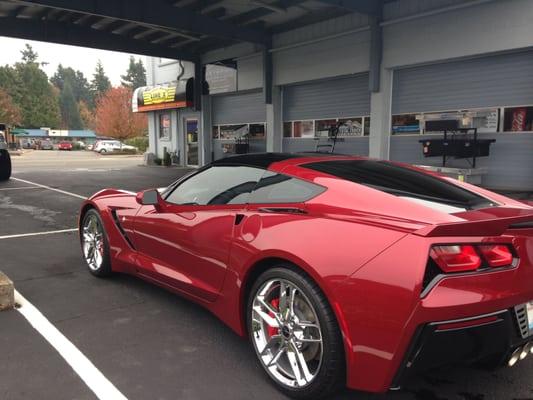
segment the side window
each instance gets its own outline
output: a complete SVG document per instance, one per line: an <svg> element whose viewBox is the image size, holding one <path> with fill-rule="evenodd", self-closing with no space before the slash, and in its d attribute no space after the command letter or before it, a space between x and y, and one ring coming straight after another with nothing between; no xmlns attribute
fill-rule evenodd
<svg viewBox="0 0 533 400"><path fill-rule="evenodd" d="M167 202L180 205L209 205L232 204L246 204L252 191L261 177L264 173L263 169L244 166L215 166L209 168L194 175L177 186L166 198Z"/></svg>
<svg viewBox="0 0 533 400"><path fill-rule="evenodd" d="M249 203L259 204L266 203L297 203L307 201L325 191L324 187L292 177L267 171L261 179L251 196Z"/></svg>

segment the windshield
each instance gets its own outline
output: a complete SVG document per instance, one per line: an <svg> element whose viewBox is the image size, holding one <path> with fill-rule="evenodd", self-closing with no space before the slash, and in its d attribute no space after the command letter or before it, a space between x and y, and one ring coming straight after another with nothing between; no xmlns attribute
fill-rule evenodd
<svg viewBox="0 0 533 400"><path fill-rule="evenodd" d="M475 193L460 187L452 183L423 172L393 164L385 161L367 160L333 160L306 164L303 167L329 174L340 178L413 201L417 203L450 213L471 209L490 207L495 205L492 201Z"/></svg>

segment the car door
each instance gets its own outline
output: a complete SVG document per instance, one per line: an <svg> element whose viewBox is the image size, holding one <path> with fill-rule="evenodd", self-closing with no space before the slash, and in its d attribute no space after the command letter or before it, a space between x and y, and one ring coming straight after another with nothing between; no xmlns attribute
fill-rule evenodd
<svg viewBox="0 0 533 400"><path fill-rule="evenodd" d="M262 169L244 166L227 166L219 165L204 169L180 183L168 193L164 193L164 200L161 207L143 206L135 216L133 241L138 253L138 270L141 274L205 300L213 301L221 289L226 272L236 223L246 206L249 195L264 172Z"/></svg>

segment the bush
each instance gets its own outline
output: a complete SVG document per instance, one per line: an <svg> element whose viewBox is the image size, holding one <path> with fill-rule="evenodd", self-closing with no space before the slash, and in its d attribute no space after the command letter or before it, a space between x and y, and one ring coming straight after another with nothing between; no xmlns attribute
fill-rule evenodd
<svg viewBox="0 0 533 400"><path fill-rule="evenodd" d="M161 166L162 164L162 159L158 158L155 158L154 161L155 164Z"/></svg>
<svg viewBox="0 0 533 400"><path fill-rule="evenodd" d="M77 151L86 149L83 147L78 143L73 143L72 150L76 150Z"/></svg>
<svg viewBox="0 0 533 400"><path fill-rule="evenodd" d="M126 139L124 142L125 144L133 146L137 148L142 153L146 152L146 149L147 151L149 145L149 141L148 137L135 137L137 138Z"/></svg>

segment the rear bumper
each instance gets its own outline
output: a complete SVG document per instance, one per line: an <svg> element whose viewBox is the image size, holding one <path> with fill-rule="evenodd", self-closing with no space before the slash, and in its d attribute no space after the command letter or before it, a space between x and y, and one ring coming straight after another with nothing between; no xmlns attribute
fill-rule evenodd
<svg viewBox="0 0 533 400"><path fill-rule="evenodd" d="M494 313L466 319L431 323L421 326L415 335L400 367L392 383L392 388L398 388L411 375L420 372L446 365L461 364L472 364L478 362L486 362L495 367L502 365L508 360L514 350L527 344L533 337L523 338L519 330L514 309L510 309Z"/></svg>

